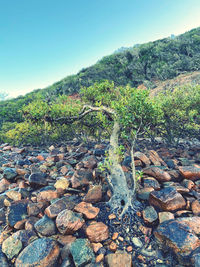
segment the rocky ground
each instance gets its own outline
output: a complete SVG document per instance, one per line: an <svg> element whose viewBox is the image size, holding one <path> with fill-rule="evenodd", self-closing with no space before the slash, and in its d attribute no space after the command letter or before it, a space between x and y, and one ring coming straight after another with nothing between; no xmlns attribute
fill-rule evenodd
<svg viewBox="0 0 200 267"><path fill-rule="evenodd" d="M200 266L200 149L200 145L193 145L176 148L170 148L160 145L153 150L147 145L138 145L135 155L135 163L137 171L138 183L137 195L134 201L134 209L120 219L118 211L113 212L107 207L106 203L112 195L107 183L105 172L98 168L99 163L103 162L107 144L101 144L85 145L73 142L67 145L56 147L52 146L47 149L42 148L38 149L29 147L17 148L4 144L0 145L0 266L32 267L37 266L45 267L58 266L66 267L73 266L108 266L112 267L151 266L161 267L174 266ZM129 153L125 153L125 157L122 164L128 180L131 174Z"/></svg>

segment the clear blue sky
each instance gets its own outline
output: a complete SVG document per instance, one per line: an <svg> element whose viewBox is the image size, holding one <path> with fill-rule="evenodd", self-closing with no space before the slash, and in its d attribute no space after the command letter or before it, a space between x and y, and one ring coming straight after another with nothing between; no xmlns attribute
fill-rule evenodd
<svg viewBox="0 0 200 267"><path fill-rule="evenodd" d="M27 92L37 88L43 88L65 77L70 74L78 72L82 68L93 64L102 57L111 53L122 46L131 46L137 43L141 43L169 36L173 33L177 35L200 25L200 0L0 0L0 91L8 92L10 96L16 96Z"/></svg>

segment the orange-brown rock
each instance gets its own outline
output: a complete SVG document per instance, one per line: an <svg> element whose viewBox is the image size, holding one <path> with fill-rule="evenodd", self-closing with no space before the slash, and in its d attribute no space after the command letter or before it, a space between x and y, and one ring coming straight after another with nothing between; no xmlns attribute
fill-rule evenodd
<svg viewBox="0 0 200 267"><path fill-rule="evenodd" d="M78 212L83 214L87 219L92 219L96 218L100 210L99 208L92 206L92 204L90 203L83 202L79 203L79 204L75 206L74 210Z"/></svg>
<svg viewBox="0 0 200 267"><path fill-rule="evenodd" d="M128 172L129 170L127 166L122 165L122 169L124 172ZM135 166L136 166L136 165L135 164Z"/></svg>
<svg viewBox="0 0 200 267"><path fill-rule="evenodd" d="M143 173L154 177L155 178L159 181L162 182L166 182L171 180L171 176L165 171L164 171L158 167L151 166L149 167L148 167L144 169L143 168Z"/></svg>
<svg viewBox="0 0 200 267"><path fill-rule="evenodd" d="M25 169L16 169L17 174L21 176L23 176L29 172Z"/></svg>
<svg viewBox="0 0 200 267"><path fill-rule="evenodd" d="M186 202L182 195L176 191L176 189L172 187L166 187L159 191L154 191L150 193L149 202L151 205L159 208L164 211L173 211L184 208L186 206Z"/></svg>
<svg viewBox="0 0 200 267"><path fill-rule="evenodd" d="M27 183L26 185L25 181L19 181L17 182L19 186L19 188L26 188L27 187Z"/></svg>
<svg viewBox="0 0 200 267"><path fill-rule="evenodd" d="M126 248L127 252L132 252L133 248L132 246L129 246Z"/></svg>
<svg viewBox="0 0 200 267"><path fill-rule="evenodd" d="M69 187L70 183L69 179L64 178L66 177L62 177L58 179L54 185L54 186L57 190L57 191L61 189L64 191Z"/></svg>
<svg viewBox="0 0 200 267"><path fill-rule="evenodd" d="M179 218L176 220L180 223L185 224L191 229L198 235L200 234L200 217L196 216L192 217Z"/></svg>
<svg viewBox="0 0 200 267"><path fill-rule="evenodd" d="M116 240L118 238L119 234L120 233L115 232L114 234L113 232L112 239L112 240Z"/></svg>
<svg viewBox="0 0 200 267"><path fill-rule="evenodd" d="M161 158L155 150L149 150L149 158L152 163L156 166L159 166L164 165L162 166L167 166L167 165Z"/></svg>
<svg viewBox="0 0 200 267"><path fill-rule="evenodd" d="M192 166L182 166L178 168L180 169L179 170L181 174L184 178L189 179L193 181L198 180L196 179L200 179L200 168L199 168Z"/></svg>
<svg viewBox="0 0 200 267"><path fill-rule="evenodd" d="M195 163L195 164L192 165L195 167L200 168L200 165Z"/></svg>
<svg viewBox="0 0 200 267"><path fill-rule="evenodd" d="M0 193L1 193L8 189L10 184L10 182L4 178L0 180Z"/></svg>
<svg viewBox="0 0 200 267"><path fill-rule="evenodd" d="M143 164L147 166L151 164L149 163L151 163L149 159L144 153L138 151L134 153L134 158L138 159L143 162Z"/></svg>
<svg viewBox="0 0 200 267"><path fill-rule="evenodd" d="M6 194L6 196L13 200L13 201L17 201L22 199L22 197L21 193L14 190L10 190L12 191L7 191Z"/></svg>
<svg viewBox="0 0 200 267"><path fill-rule="evenodd" d="M14 225L14 228L18 230L24 229L25 224L27 220L28 219L23 219L25 220L22 220L18 222Z"/></svg>
<svg viewBox="0 0 200 267"><path fill-rule="evenodd" d="M37 198L38 202L41 201L50 201L59 197L58 192L54 190L44 190L46 191L42 191L38 193Z"/></svg>
<svg viewBox="0 0 200 267"><path fill-rule="evenodd" d="M160 148L159 151L159 155L160 153L161 157L166 158L173 158L174 154L171 152L166 148Z"/></svg>
<svg viewBox="0 0 200 267"><path fill-rule="evenodd" d="M82 163L83 161L84 168L93 169L97 166L97 159L93 156L89 156L91 157L88 157L84 159L83 159Z"/></svg>
<svg viewBox="0 0 200 267"><path fill-rule="evenodd" d="M108 254L105 258L106 263L108 267L132 267L132 256L129 254L125 252L122 252L118 253Z"/></svg>
<svg viewBox="0 0 200 267"><path fill-rule="evenodd" d="M170 212L159 212L158 216L159 218L159 223L161 223L165 221L174 219L174 214Z"/></svg>
<svg viewBox="0 0 200 267"><path fill-rule="evenodd" d="M66 209L59 213L56 219L56 225L58 229L61 234L72 234L74 233L82 227L85 221L84 220L79 213L76 213Z"/></svg>
<svg viewBox="0 0 200 267"><path fill-rule="evenodd" d="M190 190L187 188L183 186L179 185L175 185L175 187L178 193L184 194L189 193Z"/></svg>
<svg viewBox="0 0 200 267"><path fill-rule="evenodd" d="M11 150L14 152L18 154L23 154L21 153L25 152L25 148L21 148L13 147Z"/></svg>
<svg viewBox="0 0 200 267"><path fill-rule="evenodd" d="M76 237L71 235L58 235L57 234L56 239L61 245L65 246L66 244L70 244L76 240Z"/></svg>
<svg viewBox="0 0 200 267"><path fill-rule="evenodd" d="M103 261L104 257L104 254L99 254L96 258L96 263L98 263L102 261Z"/></svg>
<svg viewBox="0 0 200 267"><path fill-rule="evenodd" d="M59 160L63 160L65 155L63 154L65 153L60 153L56 156L58 156Z"/></svg>
<svg viewBox="0 0 200 267"><path fill-rule="evenodd" d="M104 246L100 243L92 243L92 247L94 252L97 253L100 248Z"/></svg>
<svg viewBox="0 0 200 267"><path fill-rule="evenodd" d="M43 156L42 155L38 155L37 158L39 161L44 161L45 160Z"/></svg>
<svg viewBox="0 0 200 267"><path fill-rule="evenodd" d="M66 167L68 166L62 166L60 172L64 175L66 175L68 173L69 169L69 168Z"/></svg>
<svg viewBox="0 0 200 267"><path fill-rule="evenodd" d="M121 236L120 237L119 235L118 240L122 242L124 241L124 238Z"/></svg>
<svg viewBox="0 0 200 267"><path fill-rule="evenodd" d="M96 185L91 188L89 190L85 197L84 196L84 201L90 203L96 203L100 201L101 201L102 197L102 186L100 185Z"/></svg>
<svg viewBox="0 0 200 267"><path fill-rule="evenodd" d="M116 243L112 241L109 246L109 249L113 252L115 252L117 249L117 244Z"/></svg>
<svg viewBox="0 0 200 267"><path fill-rule="evenodd" d="M48 161L51 162L59 162L60 159L59 158L57 155L53 155L46 158L47 163Z"/></svg>
<svg viewBox="0 0 200 267"><path fill-rule="evenodd" d="M175 214L175 218L183 217L188 216L189 216L193 213L189 210L178 210L180 211L176 211Z"/></svg>
<svg viewBox="0 0 200 267"><path fill-rule="evenodd" d="M108 226L101 222L94 222L86 228L86 234L88 238L91 242L100 242L107 239L109 236Z"/></svg>
<svg viewBox="0 0 200 267"><path fill-rule="evenodd" d="M112 213L112 215L111 213L108 217L109 220L111 220L116 218L116 215Z"/></svg>

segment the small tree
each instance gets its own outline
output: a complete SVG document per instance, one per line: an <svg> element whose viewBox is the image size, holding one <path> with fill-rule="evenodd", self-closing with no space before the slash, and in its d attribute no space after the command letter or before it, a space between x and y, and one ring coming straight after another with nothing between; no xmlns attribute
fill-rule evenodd
<svg viewBox="0 0 200 267"><path fill-rule="evenodd" d="M45 120L51 123L66 124L70 124L76 121L83 120L92 114L96 114L96 116L101 122L104 128L111 128L110 143L110 147L108 153L109 170L108 181L111 187L112 192L112 196L108 204L112 210L119 209L121 208L121 217L129 208L133 208L132 200L134 198L136 186L134 156L134 148L137 137L140 133L145 133L155 122L159 114L158 106L154 103L153 99L149 99L149 92L146 90L135 89L128 86L126 87L115 87L113 83L106 81L102 83L96 83L92 86L81 89L81 98L82 108L77 115L77 109L72 116L73 111L72 109L70 114L63 117L53 118L50 116L46 116ZM132 168L132 181L128 184L123 170L120 164L119 147L119 138L125 139L131 146Z"/></svg>

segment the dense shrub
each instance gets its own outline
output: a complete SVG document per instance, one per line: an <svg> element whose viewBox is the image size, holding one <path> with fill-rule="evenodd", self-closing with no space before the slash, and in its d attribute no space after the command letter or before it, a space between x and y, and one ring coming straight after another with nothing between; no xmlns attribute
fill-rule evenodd
<svg viewBox="0 0 200 267"><path fill-rule="evenodd" d="M178 87L173 90L169 91L165 91L161 93L157 98L157 100L160 104L162 115L162 120L158 125L160 131L160 135L169 143L175 143L175 140L178 144L179 139L188 137L191 138L200 138L200 86L196 86L186 85L188 86Z"/></svg>

